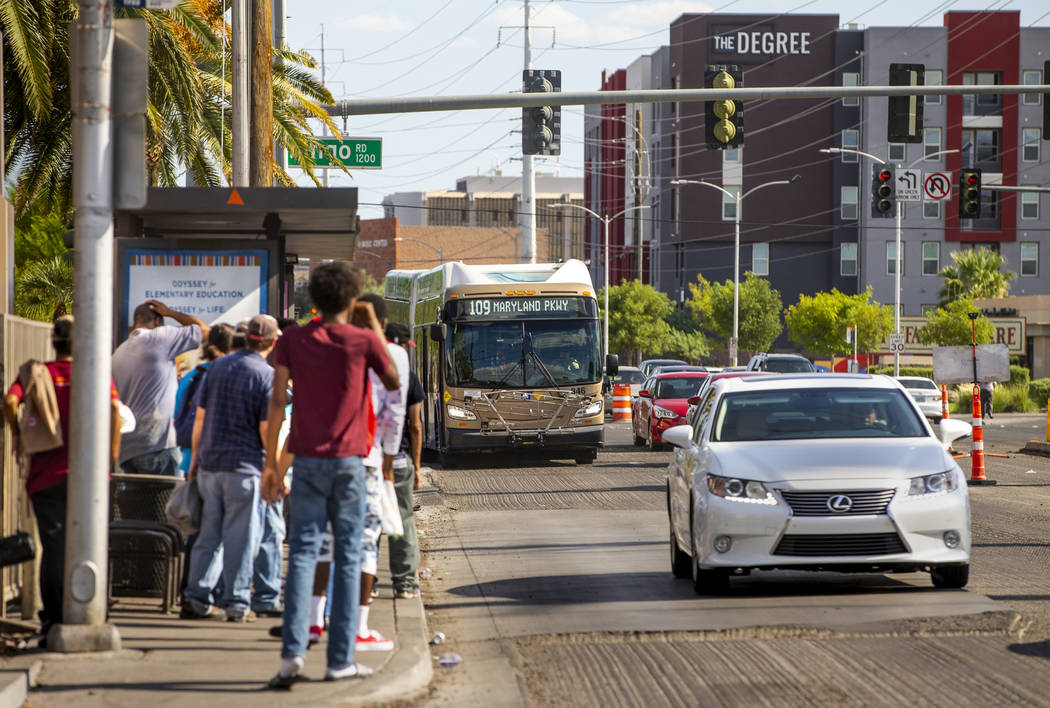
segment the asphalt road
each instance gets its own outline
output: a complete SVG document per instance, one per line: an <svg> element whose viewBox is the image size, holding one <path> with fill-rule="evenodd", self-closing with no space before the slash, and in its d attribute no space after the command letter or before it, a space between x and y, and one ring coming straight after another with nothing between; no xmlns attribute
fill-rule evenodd
<svg viewBox="0 0 1050 708"><path fill-rule="evenodd" d="M608 425L608 446L593 466L556 462L537 465L508 458L471 458L471 467L435 471L420 498L425 564L434 571L424 593L430 627L448 636L433 654L456 653L463 663L439 672L427 700L430 705L956 705L1047 705L1050 694L1050 602L1050 533L1050 459L1016 454L1026 440L1045 436L1045 417L1002 415L988 421L987 451L1010 456L988 458L988 474L998 485L971 488L975 545L970 587L962 591L935 590L926 574L852 575L769 572L734 580L730 596L703 599L669 573L664 483L668 452L651 453L631 448L629 427L622 423ZM969 441L959 441L956 449L969 452Z"/></svg>

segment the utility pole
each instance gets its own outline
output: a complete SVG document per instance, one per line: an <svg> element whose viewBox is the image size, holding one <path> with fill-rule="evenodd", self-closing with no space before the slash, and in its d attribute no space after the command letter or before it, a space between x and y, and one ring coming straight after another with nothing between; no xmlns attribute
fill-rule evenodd
<svg viewBox="0 0 1050 708"><path fill-rule="evenodd" d="M321 78L322 86L326 88L326 59L325 36L325 29L323 23L321 26ZM329 188L329 170L326 168L322 168L322 183L325 188ZM327 124L323 125L323 137L328 137L329 135Z"/></svg>
<svg viewBox="0 0 1050 708"><path fill-rule="evenodd" d="M231 28L233 37L232 48L232 180L234 187L247 187L250 181L249 168L250 137L249 132L249 109L247 34L247 20L246 3L252 0L232 0Z"/></svg>
<svg viewBox="0 0 1050 708"><path fill-rule="evenodd" d="M535 178L533 156L525 154L523 158L522 169L522 208L521 221L523 241L521 258L524 263L536 263L536 229ZM524 0L524 67L526 71L532 68L531 53L530 12L529 0ZM523 90L527 88L523 85Z"/></svg>
<svg viewBox="0 0 1050 708"><path fill-rule="evenodd" d="M109 0L78 0L79 16L72 29L71 81L73 98L73 198L76 234L74 312L77 325L74 336L69 457L70 470L67 499L66 564L62 624L53 625L47 639L49 650L64 652L120 650L120 637L114 625L106 624L108 573L108 477L110 466L110 425L111 337L113 330L113 154L111 138L111 82L113 42L113 3Z"/></svg>
<svg viewBox="0 0 1050 708"><path fill-rule="evenodd" d="M273 70L271 0L251 0L252 5L251 28L252 41L251 66L252 79L251 84L250 158L249 182L252 187L271 187L273 183Z"/></svg>
<svg viewBox="0 0 1050 708"><path fill-rule="evenodd" d="M285 0L273 0L273 5L272 9L273 17L273 46L278 49L284 49L286 45L286 17ZM279 143L275 141L274 146L274 159L278 166L283 170L287 170L287 154L285 148ZM278 57L276 63L283 66L283 60Z"/></svg>

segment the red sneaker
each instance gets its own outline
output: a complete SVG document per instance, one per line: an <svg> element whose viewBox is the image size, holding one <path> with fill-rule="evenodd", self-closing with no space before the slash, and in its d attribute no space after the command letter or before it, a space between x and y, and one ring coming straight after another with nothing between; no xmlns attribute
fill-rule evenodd
<svg viewBox="0 0 1050 708"><path fill-rule="evenodd" d="M308 647L320 643L324 629L320 626L312 626L309 628Z"/></svg>
<svg viewBox="0 0 1050 708"><path fill-rule="evenodd" d="M377 631L372 630L365 636L359 635L356 637L355 646L355 651L389 651L394 648L394 644L392 640L387 639Z"/></svg>

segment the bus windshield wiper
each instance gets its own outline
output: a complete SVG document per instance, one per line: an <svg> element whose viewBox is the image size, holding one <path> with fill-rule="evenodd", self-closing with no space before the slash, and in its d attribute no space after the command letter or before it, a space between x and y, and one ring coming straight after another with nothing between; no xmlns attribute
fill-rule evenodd
<svg viewBox="0 0 1050 708"><path fill-rule="evenodd" d="M498 383L496 387L501 389L503 386L514 372L516 372L517 368L522 365L520 361L515 361Z"/></svg>
<svg viewBox="0 0 1050 708"><path fill-rule="evenodd" d="M553 376L534 349L532 336L531 332L528 336L528 353L534 360L537 366L553 387L557 387L558 383Z"/></svg>

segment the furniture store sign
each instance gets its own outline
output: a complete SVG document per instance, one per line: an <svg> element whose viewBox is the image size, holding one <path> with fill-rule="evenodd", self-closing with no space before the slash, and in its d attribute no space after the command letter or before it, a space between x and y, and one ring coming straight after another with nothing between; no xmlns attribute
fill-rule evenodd
<svg viewBox="0 0 1050 708"><path fill-rule="evenodd" d="M988 321L994 326L995 332L992 344L1001 344L1006 346L1010 356L1021 356L1026 354L1026 319L1022 317L987 317ZM918 330L926 324L926 317L909 317L905 316L900 318L900 326L901 332L904 337L904 345L903 354L928 354L932 352L933 345L921 343L918 338ZM878 349L879 352L891 352L888 338L883 341Z"/></svg>
<svg viewBox="0 0 1050 708"><path fill-rule="evenodd" d="M717 29L712 39L713 45L713 54L718 55L723 54L739 56L763 56L810 55L811 33L803 31L774 31L770 25L766 28L728 31L719 33Z"/></svg>

